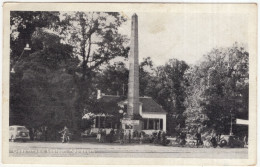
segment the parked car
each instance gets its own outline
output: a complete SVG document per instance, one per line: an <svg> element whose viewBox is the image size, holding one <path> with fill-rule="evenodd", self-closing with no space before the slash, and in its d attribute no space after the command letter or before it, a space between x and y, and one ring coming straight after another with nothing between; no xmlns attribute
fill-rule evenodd
<svg viewBox="0 0 260 167"><path fill-rule="evenodd" d="M29 130L24 126L12 125L14 126L9 126L9 140L13 142L16 140L26 141L30 139L29 132Z"/></svg>
<svg viewBox="0 0 260 167"><path fill-rule="evenodd" d="M222 135L219 142L219 146L221 147L225 147L225 146L233 148L234 147L244 147L244 142L240 140L237 136L231 135Z"/></svg>

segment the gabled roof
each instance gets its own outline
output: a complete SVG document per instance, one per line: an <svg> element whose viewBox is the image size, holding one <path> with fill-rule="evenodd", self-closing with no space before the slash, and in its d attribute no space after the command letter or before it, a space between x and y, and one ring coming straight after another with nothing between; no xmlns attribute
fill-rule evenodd
<svg viewBox="0 0 260 167"><path fill-rule="evenodd" d="M157 103L150 97L140 97L139 100L142 104L142 112L145 112L143 113L147 112L162 113L167 113L163 110L162 106L161 106Z"/></svg>
<svg viewBox="0 0 260 167"><path fill-rule="evenodd" d="M104 106L103 110L107 110L109 112L108 110L111 110L111 109L116 107L119 103L123 103L127 102L127 98L124 96L119 96L107 95L103 95L98 101L99 104L103 106ZM139 101L142 105L142 112L162 113L166 113L161 106L157 103L150 97L139 97Z"/></svg>

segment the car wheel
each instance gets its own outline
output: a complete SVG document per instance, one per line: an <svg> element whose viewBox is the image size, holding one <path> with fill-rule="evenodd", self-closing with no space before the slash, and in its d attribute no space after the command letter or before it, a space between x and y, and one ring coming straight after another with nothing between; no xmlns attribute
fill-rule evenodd
<svg viewBox="0 0 260 167"><path fill-rule="evenodd" d="M221 140L219 145L221 148L227 145L227 141L225 140Z"/></svg>

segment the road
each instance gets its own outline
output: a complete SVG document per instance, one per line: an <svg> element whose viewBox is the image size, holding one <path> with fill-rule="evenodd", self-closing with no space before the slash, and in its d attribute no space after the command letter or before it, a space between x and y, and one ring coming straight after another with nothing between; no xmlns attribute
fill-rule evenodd
<svg viewBox="0 0 260 167"><path fill-rule="evenodd" d="M79 142L69 143L45 142L9 142L9 156L30 157L132 157L161 158L199 158L232 159L246 159L248 155L248 148L192 148L180 147L164 146L149 144L131 144L121 145L117 143L109 144L111 143L93 143Z"/></svg>

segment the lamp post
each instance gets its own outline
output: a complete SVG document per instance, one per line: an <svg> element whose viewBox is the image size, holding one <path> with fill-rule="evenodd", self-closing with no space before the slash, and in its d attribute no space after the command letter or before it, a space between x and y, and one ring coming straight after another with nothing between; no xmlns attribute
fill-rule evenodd
<svg viewBox="0 0 260 167"><path fill-rule="evenodd" d="M11 73L15 73L15 72L14 68L17 63L18 61L19 63L19 61L23 55L25 51L30 51L31 49L29 46L29 44L26 44L25 48L24 48L22 53L21 54L18 58L17 60L14 64L11 70Z"/></svg>
<svg viewBox="0 0 260 167"><path fill-rule="evenodd" d="M119 121L120 123L121 121L121 127L122 129L122 124L121 119L123 116L121 115L125 112L121 109L119 111L120 116Z"/></svg>

